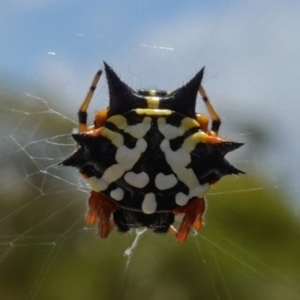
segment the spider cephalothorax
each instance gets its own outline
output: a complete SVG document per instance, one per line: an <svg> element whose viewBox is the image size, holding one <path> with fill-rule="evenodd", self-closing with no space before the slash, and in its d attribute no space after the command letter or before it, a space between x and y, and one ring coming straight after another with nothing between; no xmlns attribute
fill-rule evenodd
<svg viewBox="0 0 300 300"><path fill-rule="evenodd" d="M224 140L217 135L220 124L219 118L212 107L201 85L204 69L199 72L187 84L172 92L156 90L133 90L124 83L106 63L105 69L109 90L109 107L96 113L94 126L86 127L86 110L102 71L97 73L90 91L79 112L80 132L72 135L78 146L74 154L61 164L78 168L81 174L87 179L92 191L89 203L90 208L87 219L89 223L94 223L99 218L99 234L105 239L115 224L121 232L125 232L132 228L146 227L160 233L169 231L177 236L178 241L185 240L191 227L198 229L202 226L202 217L205 208L204 197L210 186L225 175L243 173L231 165L224 157L229 152L241 146L242 144ZM208 118L195 112L196 100L199 91L213 120L211 132L208 129ZM185 214L184 218L178 232L172 225L176 214Z"/></svg>

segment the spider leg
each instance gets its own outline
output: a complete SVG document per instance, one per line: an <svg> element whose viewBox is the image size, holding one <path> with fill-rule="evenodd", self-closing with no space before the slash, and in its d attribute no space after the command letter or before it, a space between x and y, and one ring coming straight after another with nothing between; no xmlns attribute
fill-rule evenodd
<svg viewBox="0 0 300 300"><path fill-rule="evenodd" d="M211 133L213 135L218 135L218 133L221 123L220 117L218 115L215 111L209 100L209 99L203 87L200 84L199 91L199 92L201 95L205 105L212 120Z"/></svg>
<svg viewBox="0 0 300 300"><path fill-rule="evenodd" d="M178 230L172 225L170 225L168 232L175 237L176 237L177 233L178 235Z"/></svg>
<svg viewBox="0 0 300 300"><path fill-rule="evenodd" d="M101 76L102 72L102 70L99 70L95 76L94 78L91 86L81 106L78 113L79 123L79 131L80 133L86 131L87 129L87 110L90 103L90 101L96 88L98 82Z"/></svg>
<svg viewBox="0 0 300 300"><path fill-rule="evenodd" d="M208 128L209 120L207 116L203 114L197 114L196 116L198 124L199 122L200 128L201 130L208 134L209 132Z"/></svg>
<svg viewBox="0 0 300 300"><path fill-rule="evenodd" d="M108 117L107 118L108 113L108 109L103 109L98 111L97 111L95 116L94 123L94 128L100 128L107 119Z"/></svg>
<svg viewBox="0 0 300 300"><path fill-rule="evenodd" d="M88 224L95 224L99 218L98 229L98 233L101 238L104 239L108 236L114 227L114 223L110 221L110 217L113 212L119 208L114 203L105 197L101 194L97 192L92 191L89 200L89 210L87 215L86 220Z"/></svg>
<svg viewBox="0 0 300 300"><path fill-rule="evenodd" d="M172 227L169 231L171 234L175 235L178 241L181 242L185 241L192 226L195 230L200 230L203 226L203 219L202 217L204 213L205 209L205 202L204 198L199 198L189 202L188 204L173 211L174 214L176 215L180 214L184 214L184 216L181 224L177 233Z"/></svg>

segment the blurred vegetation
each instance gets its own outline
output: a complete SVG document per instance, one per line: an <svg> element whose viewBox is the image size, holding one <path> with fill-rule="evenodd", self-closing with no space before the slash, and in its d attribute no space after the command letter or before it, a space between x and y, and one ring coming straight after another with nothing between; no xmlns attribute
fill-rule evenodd
<svg viewBox="0 0 300 300"><path fill-rule="evenodd" d="M142 236L130 259L123 254L132 243L136 234L120 234L114 231L107 240L100 240L96 235L96 228L87 228L84 223L84 215L88 193L74 171L57 167L57 163L72 151L73 145L68 134L74 126L73 122L52 111L48 104L52 102L25 96L21 99L1 94L1 147L0 234L0 291L1 299L13 300L18 299L132 299L170 299L174 300L197 299L249 299L253 300L300 299L300 224L292 210L286 203L287 194L270 186L260 178L253 178L251 174L223 179L208 195L205 227L196 235L192 233L187 242L180 244L170 235L157 235L147 232Z"/></svg>

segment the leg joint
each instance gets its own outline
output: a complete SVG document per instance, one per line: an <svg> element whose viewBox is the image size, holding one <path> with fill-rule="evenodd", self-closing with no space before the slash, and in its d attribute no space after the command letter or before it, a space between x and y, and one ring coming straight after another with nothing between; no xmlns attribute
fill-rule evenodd
<svg viewBox="0 0 300 300"><path fill-rule="evenodd" d="M87 122L87 112L85 111L81 111L81 109L78 113L79 123L82 124L86 124Z"/></svg>

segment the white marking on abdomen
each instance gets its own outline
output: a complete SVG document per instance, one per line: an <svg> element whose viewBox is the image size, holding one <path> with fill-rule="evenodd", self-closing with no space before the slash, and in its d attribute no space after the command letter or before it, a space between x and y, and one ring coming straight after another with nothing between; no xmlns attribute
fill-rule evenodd
<svg viewBox="0 0 300 300"><path fill-rule="evenodd" d="M165 153L165 157L170 166L177 166L184 167L188 165L191 161L191 157L190 154L185 151L181 148L176 151L174 151L170 148L170 144L169 140L165 139L164 139L161 144L160 146L161 150Z"/></svg>
<svg viewBox="0 0 300 300"><path fill-rule="evenodd" d="M156 198L154 193L149 193L145 195L142 205L142 211L146 214L151 214L155 212L157 207L157 205Z"/></svg>
<svg viewBox="0 0 300 300"><path fill-rule="evenodd" d="M138 188L142 188L146 186L147 185L149 181L149 177L147 173L143 172L137 174L133 172L129 172L125 174L124 179L127 183L134 187Z"/></svg>
<svg viewBox="0 0 300 300"><path fill-rule="evenodd" d="M131 149L130 149L124 145L118 148L116 153L115 158L119 165L123 166L122 167L125 171L130 170L139 159L141 154L142 153L146 150L147 146L147 142L143 139L139 139L136 144L135 148Z"/></svg>
<svg viewBox="0 0 300 300"><path fill-rule="evenodd" d="M186 185L189 189L188 200L183 196L185 194L179 195L175 198L175 202L179 205L186 205L182 203L186 202L190 199L194 197L200 198L204 197L208 190L210 186L208 183L201 185L198 180L192 168L185 168L190 163L191 159L190 154L185 151L181 148L176 151L171 151L170 144L168 140L164 140L161 144L161 150L165 153L165 157L172 170L176 175L178 179Z"/></svg>
<svg viewBox="0 0 300 300"><path fill-rule="evenodd" d="M195 187L189 191L189 196L190 198L195 197L201 198L205 196L209 189L210 185L209 183L205 183L207 184L199 185Z"/></svg>
<svg viewBox="0 0 300 300"><path fill-rule="evenodd" d="M124 175L125 172L133 168L135 164L139 159L141 155L147 148L147 144L145 140L141 139L137 141L135 148L130 149L124 145L118 148L116 154L115 158L118 163L111 166L105 170L101 178L99 179L95 177L89 177L88 181L93 191L99 192L107 189L108 185L113 182L117 180Z"/></svg>
<svg viewBox="0 0 300 300"><path fill-rule="evenodd" d="M175 174L165 175L162 173L160 173L156 175L155 180L155 185L158 189L163 190L165 190L173 187L177 184L178 180L177 179L174 175Z"/></svg>
<svg viewBox="0 0 300 300"><path fill-rule="evenodd" d="M189 199L191 198L187 195L181 192L180 192L176 194L175 199L176 204L180 206L183 206L187 204Z"/></svg>
<svg viewBox="0 0 300 300"><path fill-rule="evenodd" d="M185 131L183 128L179 127L169 124L166 123L166 119L162 117L159 117L157 121L159 131L163 134L166 139L170 140L183 135Z"/></svg>
<svg viewBox="0 0 300 300"><path fill-rule="evenodd" d="M201 198L203 198L206 194L208 191L210 186L209 183L205 183L207 184L199 185L189 191L189 195L187 195L181 192L177 193L175 197L175 201L177 205L183 206L187 204L189 200L190 199L194 197Z"/></svg>
<svg viewBox="0 0 300 300"><path fill-rule="evenodd" d="M181 148L176 151L173 151L170 147L170 141L165 139L161 144L160 146L161 150L165 153L165 158L172 170L176 175L178 179L184 183L189 189L193 188L199 185L198 179L197 178L194 172L191 168L186 168L187 165L191 162L191 158L190 154L185 151Z"/></svg>
<svg viewBox="0 0 300 300"><path fill-rule="evenodd" d="M110 194L110 195L114 200L118 201L122 200L124 196L124 192L123 189L119 188L115 188L117 189L111 191Z"/></svg>
<svg viewBox="0 0 300 300"><path fill-rule="evenodd" d="M103 180L108 183L114 182L115 181L121 177L124 173L125 172L124 167L120 164L115 164L106 169L101 178Z"/></svg>
<svg viewBox="0 0 300 300"><path fill-rule="evenodd" d="M149 117L145 117L141 123L135 125L131 125L127 126L124 130L124 132L128 133L135 138L139 139L144 137L145 135L149 130L151 126L151 121L153 120Z"/></svg>

